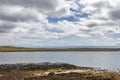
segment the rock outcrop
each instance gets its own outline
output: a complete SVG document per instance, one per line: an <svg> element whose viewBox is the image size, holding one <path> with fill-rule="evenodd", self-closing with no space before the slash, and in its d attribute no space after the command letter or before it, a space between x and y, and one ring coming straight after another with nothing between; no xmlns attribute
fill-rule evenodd
<svg viewBox="0 0 120 80"><path fill-rule="evenodd" d="M43 62L41 63L32 63L26 64L28 63L14 64L1 64L0 67L2 69L13 69L24 70L28 70L41 69L45 69L58 68L73 68L77 67L77 66L66 63L60 63L62 62L57 63Z"/></svg>

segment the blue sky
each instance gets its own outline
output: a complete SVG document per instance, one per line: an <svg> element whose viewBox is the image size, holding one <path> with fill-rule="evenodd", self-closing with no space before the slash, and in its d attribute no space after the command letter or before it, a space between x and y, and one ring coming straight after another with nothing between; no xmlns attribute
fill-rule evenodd
<svg viewBox="0 0 120 80"><path fill-rule="evenodd" d="M120 1L116 0L9 0L3 1L5 0L0 0L0 46L6 45L13 46L37 47L41 47L64 46L120 46L120 9L119 11L120 6L119 5Z"/></svg>

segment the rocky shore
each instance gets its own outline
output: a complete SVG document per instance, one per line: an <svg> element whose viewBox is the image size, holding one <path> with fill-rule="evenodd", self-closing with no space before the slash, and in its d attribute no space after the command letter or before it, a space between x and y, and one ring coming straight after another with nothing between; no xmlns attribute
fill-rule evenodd
<svg viewBox="0 0 120 80"><path fill-rule="evenodd" d="M0 65L0 69L11 69L24 70L28 70L41 69L41 70L45 69L49 69L53 68L51 69L56 68L76 68L77 66L66 63L60 63L62 62L54 63L47 62L43 62L41 63L28 63L30 64L26 63L12 64L2 64Z"/></svg>
<svg viewBox="0 0 120 80"><path fill-rule="evenodd" d="M107 70L96 69L88 67L79 67L71 64L65 63L54 63L45 62L41 63L32 63L26 64L28 63L14 64L1 64L0 67L0 80L120 80L120 73L107 71Z"/></svg>

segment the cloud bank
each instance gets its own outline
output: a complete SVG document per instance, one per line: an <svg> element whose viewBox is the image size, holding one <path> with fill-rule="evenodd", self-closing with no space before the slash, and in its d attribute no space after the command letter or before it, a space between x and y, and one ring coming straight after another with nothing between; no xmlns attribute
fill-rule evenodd
<svg viewBox="0 0 120 80"><path fill-rule="evenodd" d="M120 6L119 5L120 1L116 0L0 0L0 31L1 45L22 45L20 46L29 45L35 45L39 43L41 43L41 45L50 45L54 43L56 44L61 42L64 47L64 44L67 45L79 44L79 46L84 45L79 42L81 41L89 45L105 45L109 46L113 45L115 46L119 46L120 42L119 40L120 36L120 9L119 11ZM68 42L69 37L72 40L77 40L77 43L73 42ZM110 44L108 43L113 42Z"/></svg>

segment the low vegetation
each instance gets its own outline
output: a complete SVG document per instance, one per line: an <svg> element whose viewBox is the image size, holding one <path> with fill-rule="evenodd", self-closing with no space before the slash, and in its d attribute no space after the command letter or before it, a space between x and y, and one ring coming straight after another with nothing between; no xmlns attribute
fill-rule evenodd
<svg viewBox="0 0 120 80"><path fill-rule="evenodd" d="M19 47L5 46L0 46L0 52L25 52L38 51L120 51L120 48L29 48Z"/></svg>
<svg viewBox="0 0 120 80"><path fill-rule="evenodd" d="M44 63L28 64L4 64L0 65L0 80L120 80L120 73L116 72L108 71L106 70L96 69L88 67L80 67L73 65L65 63L52 63L44 62Z"/></svg>

